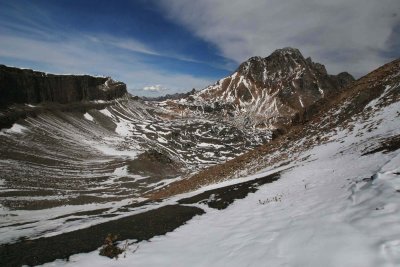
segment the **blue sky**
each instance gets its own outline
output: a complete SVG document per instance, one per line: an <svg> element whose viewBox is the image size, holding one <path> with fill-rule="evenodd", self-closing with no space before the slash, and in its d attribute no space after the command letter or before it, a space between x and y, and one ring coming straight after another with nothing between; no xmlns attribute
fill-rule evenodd
<svg viewBox="0 0 400 267"><path fill-rule="evenodd" d="M237 66L234 62L219 55L215 46L197 37L183 27L164 17L161 8L148 1L66 1L62 0L52 1L37 0L33 1L0 1L0 63L3 64L55 73L85 73L97 75L109 75L116 79L126 82L130 91L135 94L144 95L161 95L178 91L188 91L195 87L200 89L231 72Z"/></svg>
<svg viewBox="0 0 400 267"><path fill-rule="evenodd" d="M400 22L400 5L394 0L371 1L367 0L323 0L317 2L313 0L289 0L285 1L271 0L204 0L200 1L166 0L71 1L61 0L10 1L0 0L0 64L3 64L55 73L106 75L125 82L132 94L154 96L177 92L185 92L195 88L200 89L231 73L243 61L252 56L267 56L275 49L287 46L297 47L306 55L326 65L328 70L333 74L346 70L357 76L362 75L384 63L400 56L399 28Z"/></svg>

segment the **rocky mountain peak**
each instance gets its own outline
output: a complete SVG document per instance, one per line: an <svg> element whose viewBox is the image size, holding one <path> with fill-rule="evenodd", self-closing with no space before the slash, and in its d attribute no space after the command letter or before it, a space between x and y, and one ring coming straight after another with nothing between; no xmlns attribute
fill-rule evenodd
<svg viewBox="0 0 400 267"><path fill-rule="evenodd" d="M271 57L285 57L296 58L300 58L304 59L303 55L302 54L299 49L290 47L286 47L284 48L275 50L270 56Z"/></svg>
<svg viewBox="0 0 400 267"><path fill-rule="evenodd" d="M310 57L305 59L301 52L295 48L288 47L275 50L272 54L264 58L258 56L249 58L248 60L242 63L236 71L237 73L258 83L266 85L268 80L281 78L286 79L291 77L295 72L297 77L309 72L324 76L328 75L325 66L319 63L314 63Z"/></svg>
<svg viewBox="0 0 400 267"><path fill-rule="evenodd" d="M275 51L267 57L252 57L242 63L232 75L222 79L215 84L206 88L194 96L198 104L214 106L215 101L226 108L233 117L238 118L248 126L275 128L280 128L291 124L294 118L303 120L303 115L311 105L323 98L338 93L355 78L346 72L338 75L329 75L324 65L313 62L310 57L306 59L298 49L287 47Z"/></svg>

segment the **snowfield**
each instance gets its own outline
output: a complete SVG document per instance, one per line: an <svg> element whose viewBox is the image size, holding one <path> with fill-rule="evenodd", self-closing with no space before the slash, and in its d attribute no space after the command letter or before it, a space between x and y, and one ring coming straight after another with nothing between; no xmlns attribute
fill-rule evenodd
<svg viewBox="0 0 400 267"><path fill-rule="evenodd" d="M215 210L201 204L195 204L206 210L206 214L196 217L171 233L129 246L125 254L115 260L100 256L98 251L74 255L67 261L58 260L43 266L319 266L347 266L351 267L386 266L400 266L400 149L385 153L379 152L363 155L363 151L376 145L377 140L400 134L399 112L400 103L394 103L376 111L373 118L355 121L353 128L339 129L329 134L328 142L293 156L301 160L293 161L288 165L278 181L262 186L256 193L252 193L246 199L236 201L225 210ZM257 175L274 172L274 166L262 171ZM374 123L378 126L374 128L365 127Z"/></svg>

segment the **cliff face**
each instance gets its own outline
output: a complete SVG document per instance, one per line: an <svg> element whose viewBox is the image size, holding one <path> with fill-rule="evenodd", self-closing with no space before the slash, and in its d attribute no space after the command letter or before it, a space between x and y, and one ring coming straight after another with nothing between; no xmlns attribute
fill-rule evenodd
<svg viewBox="0 0 400 267"><path fill-rule="evenodd" d="M0 106L6 106L17 103L29 103L33 104L41 102L56 102L64 104L86 100L110 100L122 96L127 93L126 87L125 83L113 81L111 78L99 77L94 77L86 75L58 75L48 74L27 69L21 69L0 65Z"/></svg>

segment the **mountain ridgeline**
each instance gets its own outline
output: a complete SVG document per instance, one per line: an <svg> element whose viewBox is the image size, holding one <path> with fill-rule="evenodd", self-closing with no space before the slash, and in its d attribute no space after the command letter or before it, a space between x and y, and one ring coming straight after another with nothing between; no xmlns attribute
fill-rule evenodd
<svg viewBox="0 0 400 267"><path fill-rule="evenodd" d="M5 107L14 104L36 104L42 102L55 102L65 104L82 101L103 100L110 100L121 97L127 93L126 86L124 83L115 81L110 78L104 77L95 77L87 75L60 75L48 74L27 69L21 69L0 65L0 107Z"/></svg>
<svg viewBox="0 0 400 267"><path fill-rule="evenodd" d="M323 64L315 63L309 58L304 58L298 49L291 48L277 49L267 58L253 57L241 64L234 73L188 98L186 105L192 110L211 112L220 111L227 117L233 118L236 123L246 127L251 127L272 129L289 127L295 121L301 121L306 119L308 109L322 98L326 98L339 93L355 79L347 72L343 72L337 75L329 75Z"/></svg>

